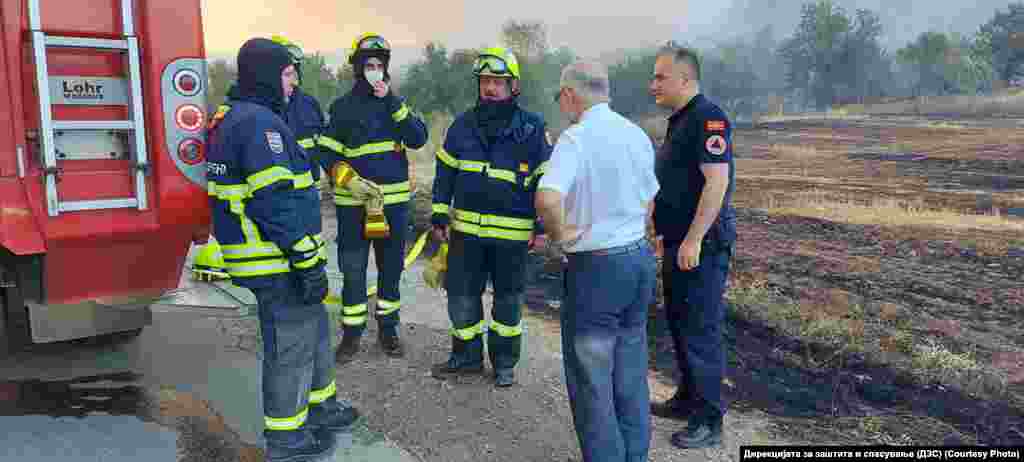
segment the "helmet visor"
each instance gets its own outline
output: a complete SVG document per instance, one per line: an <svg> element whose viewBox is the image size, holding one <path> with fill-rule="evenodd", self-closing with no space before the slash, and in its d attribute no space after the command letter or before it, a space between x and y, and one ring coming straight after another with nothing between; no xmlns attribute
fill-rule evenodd
<svg viewBox="0 0 1024 462"><path fill-rule="evenodd" d="M512 72L504 59L495 56L485 55L477 58L474 63L473 71L477 74L492 74L502 76L512 76Z"/></svg>
<svg viewBox="0 0 1024 462"><path fill-rule="evenodd" d="M390 50L391 47L388 41L381 37L368 37L360 41L358 45L358 50Z"/></svg>

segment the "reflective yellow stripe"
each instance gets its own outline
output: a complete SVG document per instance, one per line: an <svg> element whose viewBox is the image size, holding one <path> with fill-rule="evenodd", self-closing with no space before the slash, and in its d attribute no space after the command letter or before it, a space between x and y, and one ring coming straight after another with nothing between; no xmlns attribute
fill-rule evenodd
<svg viewBox="0 0 1024 462"><path fill-rule="evenodd" d="M383 201L384 205L390 205L407 202L411 199L410 184L409 180L397 183L379 185L384 193ZM336 186L334 192L334 202L336 205L349 206L356 206L363 205L365 201L355 199L347 189Z"/></svg>
<svg viewBox="0 0 1024 462"><path fill-rule="evenodd" d="M300 175L295 176L293 180L293 185L295 189L304 189L310 187L314 185L314 181L313 177L312 172L307 172Z"/></svg>
<svg viewBox="0 0 1024 462"><path fill-rule="evenodd" d="M306 421L308 414L308 406L307 406L295 416L282 418L265 417L265 428L269 430L276 430L280 431L295 430L301 427Z"/></svg>
<svg viewBox="0 0 1024 462"><path fill-rule="evenodd" d="M468 234L474 235L483 238L495 238L516 241L528 241L532 231L505 230L505 229L485 227L474 224L467 223L456 220L453 224L453 228L458 231Z"/></svg>
<svg viewBox="0 0 1024 462"><path fill-rule="evenodd" d="M496 321L492 321L489 327L490 330L496 332L499 336L504 337L513 337L521 335L522 331L521 323L515 326L510 326L502 324Z"/></svg>
<svg viewBox="0 0 1024 462"><path fill-rule="evenodd" d="M392 117L395 122L400 122L404 120L408 116L410 112L409 108L404 104L399 110L392 114Z"/></svg>
<svg viewBox="0 0 1024 462"><path fill-rule="evenodd" d="M346 149L345 154L349 158L372 154L394 151L396 146L395 141L382 141L384 142L368 143L356 148Z"/></svg>
<svg viewBox="0 0 1024 462"><path fill-rule="evenodd" d="M525 182L525 186L529 186L533 182L546 173L549 165L548 160L540 164L534 171L531 175L527 177Z"/></svg>
<svg viewBox="0 0 1024 462"><path fill-rule="evenodd" d="M317 144L332 150L341 155L345 155L347 149L345 145L332 138L328 136L320 135L317 140Z"/></svg>
<svg viewBox="0 0 1024 462"><path fill-rule="evenodd" d="M435 156L445 164L454 169L459 169L459 162L453 157L444 149L440 147Z"/></svg>
<svg viewBox="0 0 1024 462"><path fill-rule="evenodd" d="M454 213L455 219L474 224L478 224L482 226L494 226L524 230L532 230L534 225L534 221L530 219L519 218L485 214L459 209L454 209Z"/></svg>
<svg viewBox="0 0 1024 462"><path fill-rule="evenodd" d="M384 184L380 185L381 189L385 194L392 193L402 192L406 192L410 190L410 181L405 181L403 182L388 184Z"/></svg>
<svg viewBox="0 0 1024 462"><path fill-rule="evenodd" d="M289 271L289 263L285 260L275 260L248 262L233 262L225 260L225 270L233 277L249 277L285 273Z"/></svg>
<svg viewBox="0 0 1024 462"><path fill-rule="evenodd" d="M377 303L378 307L376 314L379 316L383 316L391 314L400 309L401 305L401 301L391 301L380 299L379 298Z"/></svg>
<svg viewBox="0 0 1024 462"><path fill-rule="evenodd" d="M516 173L510 170L499 169L491 168L487 168L488 176L495 178L501 179L512 183L516 183Z"/></svg>
<svg viewBox="0 0 1024 462"><path fill-rule="evenodd" d="M448 204L434 203L432 206L432 212L435 213L448 214L450 207Z"/></svg>
<svg viewBox="0 0 1024 462"><path fill-rule="evenodd" d="M336 381L332 380L330 384L323 388L318 390L311 390L308 401L311 404L319 404L323 402L336 394Z"/></svg>
<svg viewBox="0 0 1024 462"><path fill-rule="evenodd" d="M242 199L250 197L250 187L246 184L218 184L210 181L208 195L214 196L222 200Z"/></svg>
<svg viewBox="0 0 1024 462"><path fill-rule="evenodd" d="M305 149L311 149L315 147L316 143L313 138L306 138L298 141L298 144Z"/></svg>
<svg viewBox="0 0 1024 462"><path fill-rule="evenodd" d="M489 164L485 162L465 160L459 160L458 163L458 168L461 170L471 172L482 172L484 168Z"/></svg>
<svg viewBox="0 0 1024 462"><path fill-rule="evenodd" d="M246 180L252 193L262 188L270 185L278 181L285 180L293 180L294 176L293 172L283 167L276 165L256 173L249 176Z"/></svg>
<svg viewBox="0 0 1024 462"><path fill-rule="evenodd" d="M472 326L460 329L452 328L450 330L451 335L456 337L464 341L468 341L471 340L478 335L482 335L484 331L485 325L484 321L481 321Z"/></svg>
<svg viewBox="0 0 1024 462"><path fill-rule="evenodd" d="M367 306L364 302L360 304L347 306L343 306L342 311L343 318L342 319L342 324L350 326L356 326L364 324L367 319Z"/></svg>
<svg viewBox="0 0 1024 462"><path fill-rule="evenodd" d="M226 259L247 259L265 257L281 257L285 254L274 243L270 242L253 242L255 243L237 244L227 244L221 245L221 250L222 256Z"/></svg>

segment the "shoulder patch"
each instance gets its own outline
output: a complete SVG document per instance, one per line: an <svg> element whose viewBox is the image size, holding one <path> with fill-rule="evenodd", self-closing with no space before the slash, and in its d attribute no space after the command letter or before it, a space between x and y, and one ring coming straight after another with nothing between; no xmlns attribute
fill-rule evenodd
<svg viewBox="0 0 1024 462"><path fill-rule="evenodd" d="M725 131L726 126L726 122L723 120L707 120L705 123L705 131Z"/></svg>
<svg viewBox="0 0 1024 462"><path fill-rule="evenodd" d="M706 150L713 155L718 156L724 154L727 148L727 142L723 136L715 134L708 138L705 144Z"/></svg>
<svg viewBox="0 0 1024 462"><path fill-rule="evenodd" d="M265 134L267 141L269 147L271 151L277 154L280 154L284 152L284 144L280 133L276 131L266 131Z"/></svg>

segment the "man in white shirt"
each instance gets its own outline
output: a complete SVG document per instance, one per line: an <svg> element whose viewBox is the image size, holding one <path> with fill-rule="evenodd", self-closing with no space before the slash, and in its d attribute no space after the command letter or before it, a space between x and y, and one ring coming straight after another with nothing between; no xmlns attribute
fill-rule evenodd
<svg viewBox="0 0 1024 462"><path fill-rule="evenodd" d="M660 187L654 173L655 154L652 143L641 128L610 109L607 70L601 63L579 60L564 69L557 98L562 112L571 117L573 124L560 137L551 156L548 170L540 182L535 205L552 242L566 250L568 262L564 276L566 296L561 315L564 365L567 389L584 462L646 462L650 438L649 395L647 379L647 314L656 286L656 262L645 236L645 226L652 200Z"/></svg>

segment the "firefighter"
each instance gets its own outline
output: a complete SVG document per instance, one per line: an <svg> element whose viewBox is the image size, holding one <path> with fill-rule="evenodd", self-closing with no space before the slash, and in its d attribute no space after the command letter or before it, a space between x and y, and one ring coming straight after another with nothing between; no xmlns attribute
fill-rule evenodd
<svg viewBox="0 0 1024 462"><path fill-rule="evenodd" d="M542 116L524 110L518 104L520 70L515 55L503 48L488 48L481 51L472 68L478 84L478 101L474 108L460 115L452 124L442 147L437 153L436 175L433 186L432 223L435 238L448 243L448 267L445 281L451 329L452 350L448 360L433 367L432 376L442 379L458 374L483 373L483 336L487 335L487 346L496 386L505 387L515 384L514 369L519 360L521 339L521 308L527 254L540 230L534 206L536 187L552 150ZM491 325L486 327L481 296L489 279L494 289Z"/></svg>
<svg viewBox="0 0 1024 462"><path fill-rule="evenodd" d="M294 133L300 145L316 158L317 164L326 171L329 167L316 148L318 139L325 125L324 114L320 103L312 96L305 93L301 88L303 74L301 65L304 55L301 47L282 36L276 35L271 39L287 48L292 57L297 75L294 90L289 100L285 114L285 120ZM314 181L319 181L321 169L313 168Z"/></svg>
<svg viewBox="0 0 1024 462"><path fill-rule="evenodd" d="M312 173L313 163L282 118L296 78L293 61L287 50L269 39L257 38L247 41L238 53L238 80L234 96L211 120L208 131L210 142L207 171L215 238L221 248L224 265L234 284L251 290L257 299L263 346L263 405L267 460L306 460L327 454L333 445L332 433L347 429L358 416L357 410L338 404L331 359L328 317L322 300L327 296L326 255L323 245L314 239L321 219Z"/></svg>
<svg viewBox="0 0 1024 462"><path fill-rule="evenodd" d="M427 127L391 89L391 80L388 70L391 48L387 40L377 33L365 33L353 41L349 62L354 68L355 83L350 91L333 102L329 109L329 124L319 141L329 164L344 165L343 173L354 169L362 180L335 186L335 203L337 207L339 260L344 280L342 292L342 338L336 356L337 363L347 363L358 352L367 321L367 273L369 250L372 242L378 271L378 295L374 314L378 324L378 341L385 354L399 357L404 353L399 336L401 298L398 288L404 265L405 244L409 221L408 210L411 191L409 177L410 163L406 155L406 148L418 149L427 142Z"/></svg>

